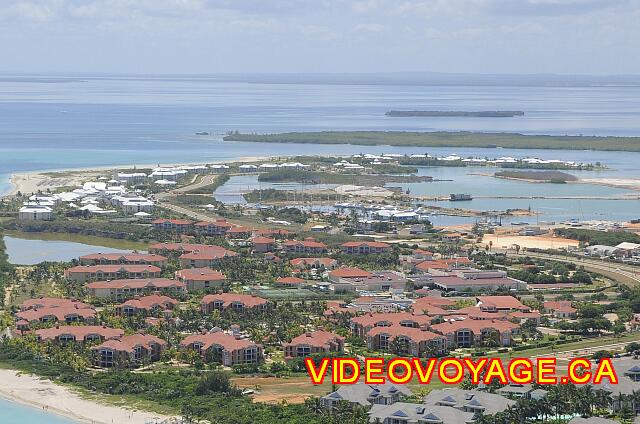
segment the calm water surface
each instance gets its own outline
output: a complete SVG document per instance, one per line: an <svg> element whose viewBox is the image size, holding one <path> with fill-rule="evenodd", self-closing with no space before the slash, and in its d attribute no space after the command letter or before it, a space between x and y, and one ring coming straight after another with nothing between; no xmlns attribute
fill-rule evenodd
<svg viewBox="0 0 640 424"><path fill-rule="evenodd" d="M12 402L0 398L0 424L76 424L77 422L48 413L43 412L41 409L33 407L25 406Z"/></svg>
<svg viewBox="0 0 640 424"><path fill-rule="evenodd" d="M33 265L45 261L69 261L83 255L99 252L106 253L118 253L131 252L126 250L122 250L73 242L30 239L23 239L10 236L4 236L4 239L10 264Z"/></svg>

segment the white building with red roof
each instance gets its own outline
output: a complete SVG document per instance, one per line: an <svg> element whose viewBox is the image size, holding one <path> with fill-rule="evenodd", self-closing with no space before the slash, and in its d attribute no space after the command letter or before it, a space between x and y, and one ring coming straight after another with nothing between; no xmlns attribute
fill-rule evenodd
<svg viewBox="0 0 640 424"><path fill-rule="evenodd" d="M260 236L256 236L251 239L252 248L253 252L258 253L265 253L274 251L276 247L276 242L274 238Z"/></svg>
<svg viewBox="0 0 640 424"><path fill-rule="evenodd" d="M179 302L171 297L155 294L152 295L139 297L127 300L126 302L116 306L116 315L123 316L131 316L139 314L147 315L152 314L158 311L169 311L175 308Z"/></svg>
<svg viewBox="0 0 640 424"><path fill-rule="evenodd" d="M64 274L67 279L74 282L84 282L105 280L122 279L159 278L162 271L159 267L153 265L131 264L118 264L116 265L84 265L72 267L65 270Z"/></svg>
<svg viewBox="0 0 640 424"><path fill-rule="evenodd" d="M282 244L282 250L287 253L292 254L321 254L327 251L328 248L326 244L317 241L314 239L310 238L302 241L296 240L288 240Z"/></svg>
<svg viewBox="0 0 640 424"><path fill-rule="evenodd" d="M188 291L192 292L197 291L206 291L212 289L218 289L222 287L226 279L225 275L218 271L206 267L204 268L191 268L178 270L175 274L176 279L182 282L186 285Z"/></svg>
<svg viewBox="0 0 640 424"><path fill-rule="evenodd" d="M284 350L285 358L303 357L307 357L312 354L323 353L343 353L344 349L344 338L331 332L321 330L310 332L306 332L292 339L290 343L283 344Z"/></svg>
<svg viewBox="0 0 640 424"><path fill-rule="evenodd" d="M110 339L122 337L124 335L124 331L120 329L116 329L103 326L57 326L51 328L36 330L35 333L38 341L49 341L62 343L87 342L102 341Z"/></svg>
<svg viewBox="0 0 640 424"><path fill-rule="evenodd" d="M201 303L203 313L208 314L215 310L221 311L230 310L241 312L244 312L250 310L263 310L267 308L268 302L266 299L251 295L231 293L218 293L204 296Z"/></svg>
<svg viewBox="0 0 640 424"><path fill-rule="evenodd" d="M358 241L354 241L341 244L342 253L347 254L381 254L386 253L391 251L391 245L382 242Z"/></svg>
<svg viewBox="0 0 640 424"><path fill-rule="evenodd" d="M253 342L248 339L238 338L220 331L211 333L189 335L180 343L183 348L195 351L207 362L218 362L225 366L230 366L244 364L255 364L263 362L264 359L262 346Z"/></svg>
<svg viewBox="0 0 640 424"><path fill-rule="evenodd" d="M183 282L164 278L152 278L150 279L124 279L109 281L98 281L87 284L87 291L89 296L103 299L122 300L138 296L151 294L156 292L176 296L186 293L186 287Z"/></svg>
<svg viewBox="0 0 640 424"><path fill-rule="evenodd" d="M182 268L197 268L216 267L222 261L226 259L236 257L237 253L219 246L207 246L207 248L202 250L197 250L183 253L179 258L180 264Z"/></svg>
<svg viewBox="0 0 640 424"><path fill-rule="evenodd" d="M313 269L318 269L325 268L323 269L333 270L338 266L339 262L335 259L331 258L317 257L306 257L304 258L295 258L290 260L290 264L294 269L303 270L308 268Z"/></svg>
<svg viewBox="0 0 640 424"><path fill-rule="evenodd" d="M212 221L202 221L195 224L195 228L198 233L209 236L223 236L234 226L224 219L219 219Z"/></svg>
<svg viewBox="0 0 640 424"><path fill-rule="evenodd" d="M135 253L95 253L82 256L79 259L81 265L106 265L129 264L152 265L162 268L166 267L167 258L163 256L155 254Z"/></svg>
<svg viewBox="0 0 640 424"><path fill-rule="evenodd" d="M167 342L155 336L146 334L137 333L135 334L107 340L101 344L91 348L93 355L93 360L95 365L103 368L120 367L131 367L146 364L160 360L163 350L167 347Z"/></svg>
<svg viewBox="0 0 640 424"><path fill-rule="evenodd" d="M182 234L188 232L193 229L193 222L189 220L179 219L155 219L152 223L155 230L164 231L174 232Z"/></svg>

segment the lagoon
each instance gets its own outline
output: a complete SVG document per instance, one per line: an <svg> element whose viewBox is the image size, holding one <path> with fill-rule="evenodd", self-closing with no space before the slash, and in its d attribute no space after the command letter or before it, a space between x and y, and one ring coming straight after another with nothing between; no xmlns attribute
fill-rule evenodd
<svg viewBox="0 0 640 424"><path fill-rule="evenodd" d="M70 261L84 255L97 252L108 253L127 253L131 251L66 241L30 239L26 239L10 236L4 236L4 240L9 262L13 264L24 265L34 265L44 261Z"/></svg>

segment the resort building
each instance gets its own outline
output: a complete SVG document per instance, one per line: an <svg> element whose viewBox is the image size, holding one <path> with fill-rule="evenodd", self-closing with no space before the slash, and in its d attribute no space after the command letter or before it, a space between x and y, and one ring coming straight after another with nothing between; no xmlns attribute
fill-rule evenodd
<svg viewBox="0 0 640 424"><path fill-rule="evenodd" d="M121 304L116 306L116 315L121 316L132 316L140 314L145 315L151 315L157 312L172 311L179 302L172 298L165 296L154 294L155 295L144 296L131 299Z"/></svg>
<svg viewBox="0 0 640 424"><path fill-rule="evenodd" d="M199 222L195 224L196 231L200 234L211 236L223 236L234 226L227 221L223 219L212 221L205 221Z"/></svg>
<svg viewBox="0 0 640 424"><path fill-rule="evenodd" d="M430 331L425 328L419 328L400 326L392 326L388 327L378 326L366 332L366 344L369 349L377 351L389 352L398 355L407 355L413 357L421 357L432 356L442 354L447 351L447 339L441 335Z"/></svg>
<svg viewBox="0 0 640 424"><path fill-rule="evenodd" d="M181 343L181 347L196 351L206 362L218 362L225 366L230 366L242 364L257 364L263 362L263 347L247 339L237 338L231 335L219 331L211 333L188 335Z"/></svg>
<svg viewBox="0 0 640 424"><path fill-rule="evenodd" d="M125 279L109 281L98 281L87 284L87 291L89 296L101 299L123 300L137 296L148 295L156 292L176 296L186 293L186 287L184 283L179 281L163 278L153 278L149 279Z"/></svg>
<svg viewBox="0 0 640 424"><path fill-rule="evenodd" d="M356 291L377 292L387 292L391 290L404 290L408 281L404 275L398 272L392 271L379 271L369 272L354 268L340 268L329 272L329 279L332 283L332 288L336 293L341 292L352 292Z"/></svg>
<svg viewBox="0 0 640 424"><path fill-rule="evenodd" d="M447 339L447 345L450 349L472 347L490 341L497 346L510 346L512 342L512 334L518 331L519 325L513 323L505 320L487 320L465 319L461 321L449 321L439 324L431 325L430 328L437 333L444 335Z"/></svg>
<svg viewBox="0 0 640 424"><path fill-rule="evenodd" d="M74 299L45 297L39 297L41 298L27 299L21 305L21 310L24 311L31 309L54 308L92 309L92 306Z"/></svg>
<svg viewBox="0 0 640 424"><path fill-rule="evenodd" d="M454 408L464 412L472 412L476 418L481 415L492 415L504 411L510 407L514 406L516 402L500 395L477 390L465 390L457 388L448 388L429 392L423 400L424 404L430 406L444 406Z"/></svg>
<svg viewBox="0 0 640 424"><path fill-rule="evenodd" d="M323 243L315 241L314 239L306 239L308 240L301 241L293 240L287 241L282 244L282 249L285 253L294 254L321 254L327 251L327 245Z"/></svg>
<svg viewBox="0 0 640 424"><path fill-rule="evenodd" d="M109 328L104 326L58 326L50 328L37 330L35 332L38 341L50 341L62 343L79 343L84 342L84 343L100 341L122 337L124 335L124 331L120 329Z"/></svg>
<svg viewBox="0 0 640 424"><path fill-rule="evenodd" d="M344 349L344 338L333 333L321 330L311 332L307 332L297 337L293 338L291 342L284 344L284 354L286 358L303 357L307 357L312 354L323 353L343 353Z"/></svg>
<svg viewBox="0 0 640 424"><path fill-rule="evenodd" d="M176 219L158 219L152 222L152 223L155 230L173 232L182 234L187 233L192 230L193 226L193 222L188 220Z"/></svg>
<svg viewBox="0 0 640 424"><path fill-rule="evenodd" d="M342 253L347 254L380 254L387 253L391 251L391 245L385 243L379 242L348 242L341 245Z"/></svg>
<svg viewBox="0 0 640 424"><path fill-rule="evenodd" d="M573 307L571 301L545 301L543 305L544 311L549 314L556 318L563 319L573 319L577 318L577 309Z"/></svg>
<svg viewBox="0 0 640 424"><path fill-rule="evenodd" d="M312 269L326 269L331 270L335 269L338 265L338 261L334 259L330 258L324 258L320 257L316 258L311 257L307 258L299 258L291 259L290 264L292 268L302 270L309 268Z"/></svg>
<svg viewBox="0 0 640 424"><path fill-rule="evenodd" d="M122 254L120 253L96 253L78 257L81 265L110 265L125 264L130 265L134 264L145 265L151 265L162 268L166 266L167 262L167 258L163 256L155 254L133 253Z"/></svg>
<svg viewBox="0 0 640 424"><path fill-rule="evenodd" d="M508 277L501 271L482 271L470 269L458 270L438 274L431 272L431 280L428 284L434 288L447 292L465 292L494 291L501 289L518 290L526 288L525 282Z"/></svg>
<svg viewBox="0 0 640 424"><path fill-rule="evenodd" d="M276 242L274 238L266 237L258 236L251 239L252 249L254 253L265 253L274 251L276 247Z"/></svg>
<svg viewBox="0 0 640 424"><path fill-rule="evenodd" d="M193 251L182 254L179 258L180 266L183 268L205 268L207 267L214 268L223 260L229 258L236 257L237 253L218 246L207 246L207 249Z"/></svg>
<svg viewBox="0 0 640 424"><path fill-rule="evenodd" d="M391 405L384 405L374 404L369 412L370 421L386 424L470 424L474 422L475 418L473 413L469 412L464 412L457 409L446 406L431 406L420 404L399 402Z"/></svg>
<svg viewBox="0 0 640 424"><path fill-rule="evenodd" d="M116 265L89 265L77 266L66 269L64 273L66 278L71 281L78 282L85 282L118 279L158 278L161 274L161 270L158 266L150 265L122 264Z"/></svg>
<svg viewBox="0 0 640 424"><path fill-rule="evenodd" d="M203 313L208 314L215 310L221 311L230 310L236 311L241 313L252 310L263 310L267 308L268 303L266 299L251 295L230 293L218 293L204 296L201 303L202 311Z"/></svg>
<svg viewBox="0 0 640 424"><path fill-rule="evenodd" d="M53 220L53 209L47 206L41 205L29 205L20 208L18 215L19 220L31 221L46 220Z"/></svg>
<svg viewBox="0 0 640 424"><path fill-rule="evenodd" d="M210 289L218 289L222 287L226 279L226 277L219 271L214 270L210 268L189 268L187 269L183 269L176 271L175 276L176 279L182 282L186 285L188 291L192 292L197 291L206 291Z"/></svg>
<svg viewBox="0 0 640 424"><path fill-rule="evenodd" d="M92 308L79 306L84 304L79 303L70 305L48 307L50 306L29 308L16 313L16 329L23 331L29 330L31 324L36 323L42 323L59 322L68 324L80 322L91 324L95 323L96 311Z"/></svg>
<svg viewBox="0 0 640 424"><path fill-rule="evenodd" d="M378 384L367 384L360 382L350 385L341 385L336 391L332 392L327 395L320 398L322 405L328 409L336 408L340 404L344 402L365 407L367 408L374 404L381 405L391 405L401 401L412 394L407 385L398 385L390 383Z"/></svg>
<svg viewBox="0 0 640 424"><path fill-rule="evenodd" d="M136 334L108 340L97 346L92 347L94 364L102 368L123 367L133 367L154 362L160 360L162 352L167 347L167 342L155 336L140 333Z"/></svg>

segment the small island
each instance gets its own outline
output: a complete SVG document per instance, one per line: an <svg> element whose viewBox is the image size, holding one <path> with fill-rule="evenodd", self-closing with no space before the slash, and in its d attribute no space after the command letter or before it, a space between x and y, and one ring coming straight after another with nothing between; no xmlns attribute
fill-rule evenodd
<svg viewBox="0 0 640 424"><path fill-rule="evenodd" d="M401 111L393 110L385 113L386 116L393 117L481 117L500 118L507 117L524 116L524 111Z"/></svg>
<svg viewBox="0 0 640 424"><path fill-rule="evenodd" d="M516 180L532 182L551 183L558 183L563 184L569 182L574 182L579 179L575 176L564 172L551 170L543 171L513 171L500 171L493 174L497 178L511 179Z"/></svg>

